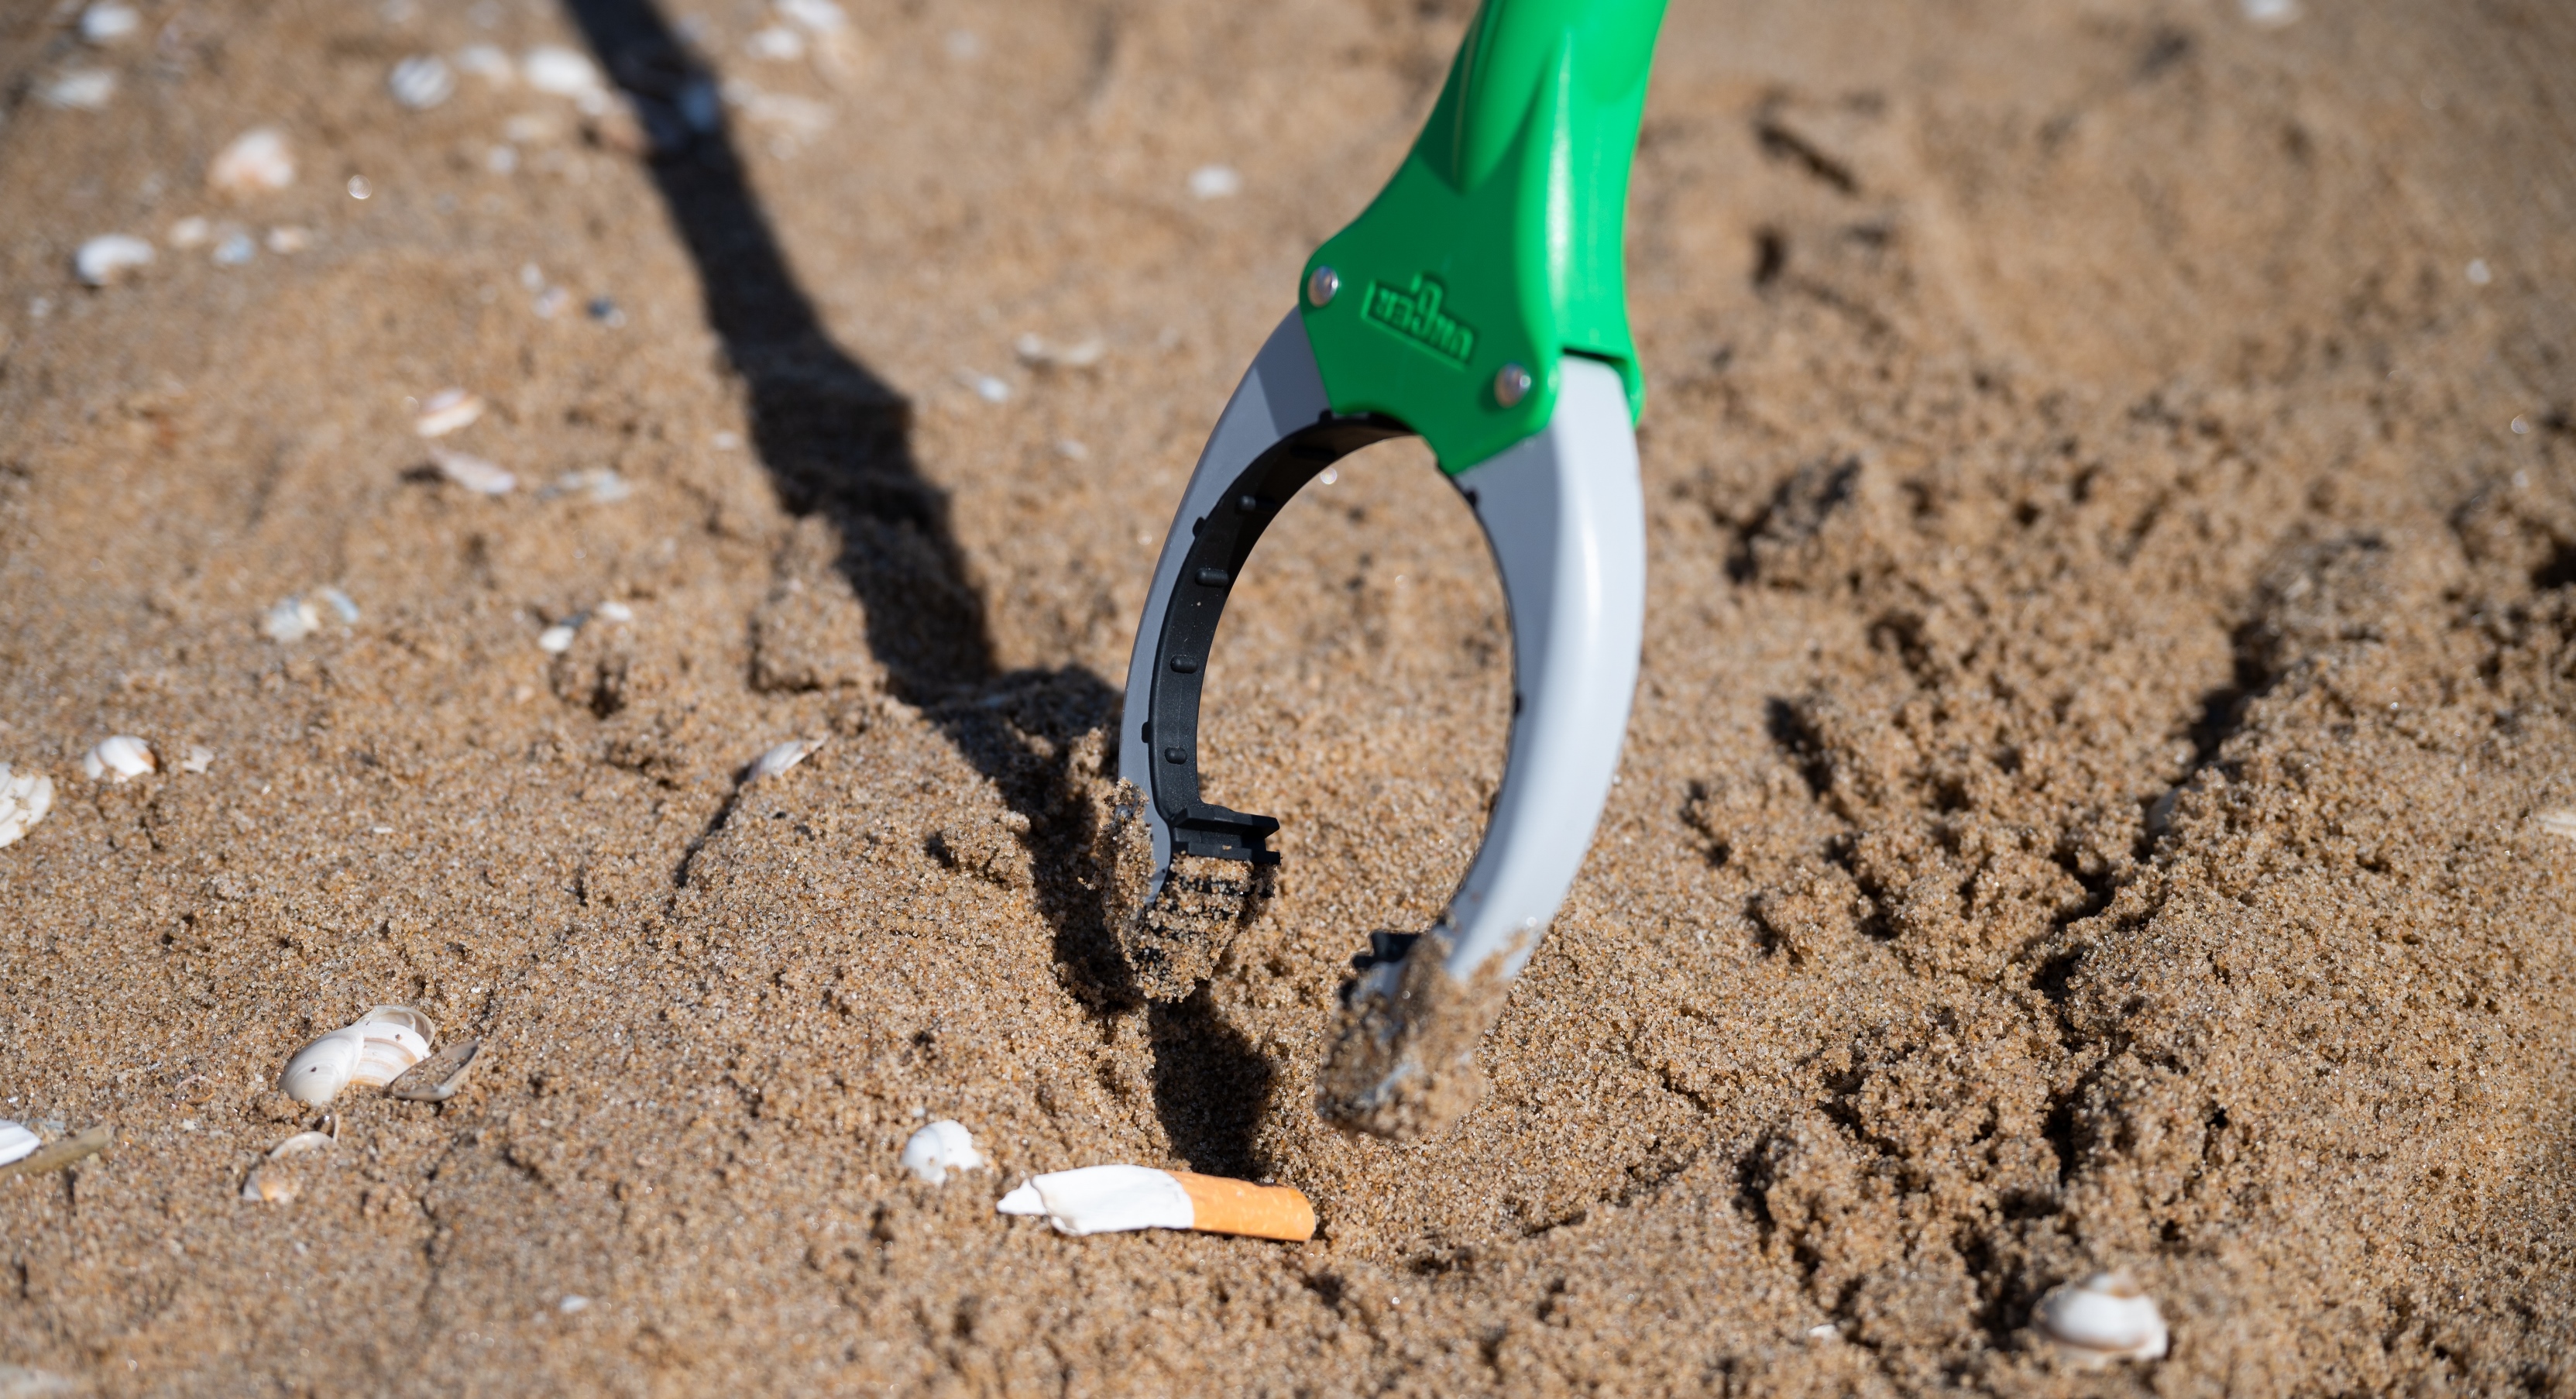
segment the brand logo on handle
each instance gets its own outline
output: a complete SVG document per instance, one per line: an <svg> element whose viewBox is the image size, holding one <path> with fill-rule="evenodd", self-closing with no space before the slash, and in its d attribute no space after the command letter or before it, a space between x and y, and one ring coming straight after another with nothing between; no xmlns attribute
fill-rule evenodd
<svg viewBox="0 0 2576 1399"><path fill-rule="evenodd" d="M1363 306L1364 318L1463 368L1472 357L1477 333L1442 310L1445 289L1438 281L1416 274L1408 287L1398 288L1372 279Z"/></svg>

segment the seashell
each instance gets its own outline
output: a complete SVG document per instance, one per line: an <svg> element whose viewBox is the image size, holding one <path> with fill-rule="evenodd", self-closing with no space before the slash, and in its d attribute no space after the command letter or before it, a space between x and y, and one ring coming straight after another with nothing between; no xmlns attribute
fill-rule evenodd
<svg viewBox="0 0 2576 1399"><path fill-rule="evenodd" d="M422 1060L393 1081L388 1088L390 1096L406 1101L428 1103L442 1102L454 1096L464 1085L479 1050L479 1039L470 1039L452 1044Z"/></svg>
<svg viewBox="0 0 2576 1399"><path fill-rule="evenodd" d="M92 782L110 778L118 783L156 771L158 764L148 744L142 739L128 735L118 735L102 740L83 756L83 770Z"/></svg>
<svg viewBox="0 0 2576 1399"><path fill-rule="evenodd" d="M1036 1176L1004 1196L996 1205L1000 1213L1046 1217L1057 1231L1072 1235L1164 1228L1299 1241L1312 1238L1316 1222L1310 1201L1292 1188L1127 1165L1104 1165Z"/></svg>
<svg viewBox="0 0 2576 1399"><path fill-rule="evenodd" d="M352 1024L330 1032L305 1047L289 1060L278 1085L291 1099L316 1107L326 1106L347 1086L385 1086L430 1056L436 1028L426 1015L408 1006L378 1006Z"/></svg>
<svg viewBox="0 0 2576 1399"><path fill-rule="evenodd" d="M318 630L320 623L318 610L309 602L299 597L290 597L277 603L262 615L261 631L278 643L293 643Z"/></svg>
<svg viewBox="0 0 2576 1399"><path fill-rule="evenodd" d="M144 239L127 234L108 234L91 238L82 243L75 254L74 269L82 283L95 287L107 286L121 279L131 271L151 263L155 256L153 246Z"/></svg>
<svg viewBox="0 0 2576 1399"><path fill-rule="evenodd" d="M1240 192L1242 185L1241 175L1231 167L1219 163L1199 167L1191 172L1186 183L1192 197L1205 201L1230 197Z"/></svg>
<svg viewBox="0 0 2576 1399"><path fill-rule="evenodd" d="M775 7L780 15L820 35L844 33L850 26L846 14L836 0L777 0Z"/></svg>
<svg viewBox="0 0 2576 1399"><path fill-rule="evenodd" d="M775 745L761 754L750 768L746 781L750 782L778 776L799 764L803 759L823 745L824 739L810 740L792 740Z"/></svg>
<svg viewBox="0 0 2576 1399"><path fill-rule="evenodd" d="M1088 368L1098 363L1105 353L1105 344L1095 337L1064 347L1054 347L1033 333L1020 336L1014 346L1015 352L1024 364L1036 369L1065 368Z"/></svg>
<svg viewBox="0 0 2576 1399"><path fill-rule="evenodd" d="M960 368L955 375L958 383L967 388L987 403L998 404L1006 403L1011 397L1011 387L1006 381L970 369Z"/></svg>
<svg viewBox="0 0 2576 1399"><path fill-rule="evenodd" d="M459 50L455 56L454 66L458 71L473 74L497 85L506 85L516 80L515 65L504 50L488 44L474 44Z"/></svg>
<svg viewBox="0 0 2576 1399"><path fill-rule="evenodd" d="M484 411L484 401L477 395L460 387L450 387L433 394L422 402L413 422L415 433L424 438L436 438L461 429L477 421Z"/></svg>
<svg viewBox="0 0 2576 1399"><path fill-rule="evenodd" d="M605 92L605 84L598 68L587 56L567 47L549 45L532 48L524 53L521 60L522 73L529 85L542 92L575 98Z"/></svg>
<svg viewBox="0 0 2576 1399"><path fill-rule="evenodd" d="M143 20L138 10L117 0L99 0L83 10L79 23L80 36L85 42L98 46L106 46L130 37L140 29Z"/></svg>
<svg viewBox="0 0 2576 1399"><path fill-rule="evenodd" d="M2037 1329L2064 1360L2082 1369L2100 1368L2122 1360L2154 1360L2167 1354L2169 1333L2156 1305L2125 1270L2095 1274L2080 1284L2065 1284L2053 1289L2040 1300L2033 1318Z"/></svg>
<svg viewBox="0 0 2576 1399"><path fill-rule="evenodd" d="M197 745L189 745L185 751L185 756L181 764L182 770L188 773L201 775L209 771L217 755L210 749Z"/></svg>
<svg viewBox="0 0 2576 1399"><path fill-rule="evenodd" d="M293 184L297 172L285 134L279 128L265 125L246 132L234 139L210 164L207 177L209 187L228 195L248 195L282 190Z"/></svg>
<svg viewBox="0 0 2576 1399"><path fill-rule="evenodd" d="M361 613L354 601L344 592L335 587L324 587L319 594L322 599L346 625L353 625L360 620Z"/></svg>
<svg viewBox="0 0 2576 1399"><path fill-rule="evenodd" d="M41 99L49 106L67 110L96 111L104 109L113 97L118 81L115 72L98 69L72 69L61 73L41 90Z"/></svg>
<svg viewBox="0 0 2576 1399"><path fill-rule="evenodd" d="M608 601L602 603L595 611L597 616L603 620L623 625L633 622L634 613L627 604L616 601Z"/></svg>
<svg viewBox="0 0 2576 1399"><path fill-rule="evenodd" d="M542 631L537 642L540 649L550 654L559 655L569 651L575 643L580 628L588 619L588 613L581 613L549 626Z"/></svg>
<svg viewBox="0 0 2576 1399"><path fill-rule="evenodd" d="M755 31L745 41L745 49L752 57L772 61L793 61L804 57L806 50L805 39L794 29L782 26L772 26Z"/></svg>
<svg viewBox="0 0 2576 1399"><path fill-rule="evenodd" d="M433 447L430 452L432 461L442 475L452 482L478 494L497 496L507 494L516 487L516 478L512 473L492 462L466 454Z"/></svg>
<svg viewBox="0 0 2576 1399"><path fill-rule="evenodd" d="M2240 10L2246 20L2258 27L2272 29L2284 28L2301 18L2302 10L2298 0L2240 0Z"/></svg>
<svg viewBox="0 0 2576 1399"><path fill-rule="evenodd" d="M2536 813L2536 822L2545 832L2565 839L2576 840L2576 810L2554 809Z"/></svg>
<svg viewBox="0 0 2576 1399"><path fill-rule="evenodd" d="M14 775L8 765L0 764L0 848L15 843L44 818L53 803L55 790L49 777L40 771Z"/></svg>
<svg viewBox="0 0 2576 1399"><path fill-rule="evenodd" d="M982 1169L990 1163L975 1149L969 1129L952 1120L938 1120L913 1133L900 1156L900 1165L931 1186L943 1185L949 1172Z"/></svg>
<svg viewBox="0 0 2576 1399"><path fill-rule="evenodd" d="M286 1138L271 1149L261 1163L253 1168L245 1180L241 1195L244 1200L274 1204L289 1203L300 1194L301 1180L286 1171L268 1169L272 1164L291 1157L334 1148L337 1144L335 1137L316 1131L306 1131Z"/></svg>
<svg viewBox="0 0 2576 1399"><path fill-rule="evenodd" d="M444 60L434 55L420 55L406 58L395 64L388 76L388 90L397 102L407 109L418 111L431 109L447 101L454 93L456 86L455 73Z"/></svg>
<svg viewBox="0 0 2576 1399"><path fill-rule="evenodd" d="M212 226L205 217L192 215L179 219L171 225L166 239L174 249L189 250L203 245L212 238Z"/></svg>
<svg viewBox="0 0 2576 1399"><path fill-rule="evenodd" d="M0 1120L0 1165L12 1163L32 1154L42 1146L42 1140L33 1131L14 1121Z"/></svg>

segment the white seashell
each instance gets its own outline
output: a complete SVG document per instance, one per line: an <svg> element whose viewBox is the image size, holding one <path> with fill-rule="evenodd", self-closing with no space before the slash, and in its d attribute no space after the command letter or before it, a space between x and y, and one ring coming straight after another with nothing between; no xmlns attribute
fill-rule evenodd
<svg viewBox="0 0 2576 1399"><path fill-rule="evenodd" d="M751 768L745 781L758 781L780 775L799 764L804 758L823 745L824 740L792 740L775 745L760 755Z"/></svg>
<svg viewBox="0 0 2576 1399"><path fill-rule="evenodd" d="M836 0L777 0L775 8L780 15L820 35L830 35L844 32L850 27L846 14Z"/></svg>
<svg viewBox="0 0 2576 1399"><path fill-rule="evenodd" d="M157 762L146 740L128 735L117 735L103 740L85 754L83 764L85 774L92 782L109 778L119 783L157 770Z"/></svg>
<svg viewBox="0 0 2576 1399"><path fill-rule="evenodd" d="M939 1120L919 1129L909 1139L900 1157L901 1166L932 1186L944 1185L948 1172L978 1170L990 1164L975 1148L969 1130L954 1120Z"/></svg>
<svg viewBox="0 0 2576 1399"><path fill-rule="evenodd" d="M320 625L318 610L309 602L299 597L289 597L272 606L262 617L261 631L271 639L281 643L293 643L316 631Z"/></svg>
<svg viewBox="0 0 2576 1399"><path fill-rule="evenodd" d="M111 284L133 270L149 264L154 260L154 248L146 240L126 234L109 234L87 239L75 253L74 268L80 280L89 286L102 287Z"/></svg>
<svg viewBox="0 0 2576 1399"><path fill-rule="evenodd" d="M1211 164L1194 169L1188 178L1188 189L1192 196L1201 200L1212 200L1230 197L1240 192L1242 185L1241 176L1231 167L1219 164Z"/></svg>
<svg viewBox="0 0 2576 1399"><path fill-rule="evenodd" d="M516 69L508 54L498 47L486 44L476 44L460 49L455 56L454 66L458 71L473 74L497 85L506 85L516 80Z"/></svg>
<svg viewBox="0 0 2576 1399"><path fill-rule="evenodd" d="M68 110L95 111L104 109L112 98L117 86L116 73L98 69L75 69L63 72L41 90L41 98L48 106Z"/></svg>
<svg viewBox="0 0 2576 1399"><path fill-rule="evenodd" d="M186 750L186 755L181 764L182 771L193 774L203 774L209 771L217 755L210 749L197 745L190 745Z"/></svg>
<svg viewBox="0 0 2576 1399"><path fill-rule="evenodd" d="M603 620L619 624L627 624L633 621L634 613L627 604L616 601L602 602L596 610L596 615Z"/></svg>
<svg viewBox="0 0 2576 1399"><path fill-rule="evenodd" d="M212 161L206 178L210 187L227 194L242 195L271 192L287 188L295 181L296 169L285 134L277 127L257 127L237 137Z"/></svg>
<svg viewBox="0 0 2576 1399"><path fill-rule="evenodd" d="M2169 1333L2156 1305L2125 1270L2095 1274L2080 1284L2063 1284L2042 1297L2033 1317L2036 1327L2064 1359L2081 1368L2099 1368L2121 1360L2154 1360L2167 1354Z"/></svg>
<svg viewBox="0 0 2576 1399"><path fill-rule="evenodd" d="M245 1180L241 1195L244 1200L281 1205L297 1198L301 1189L301 1180L287 1171L270 1169L271 1164L287 1158L336 1148L336 1138L318 1131L307 1131L286 1138L271 1149L260 1165L254 1167Z"/></svg>
<svg viewBox="0 0 2576 1399"><path fill-rule="evenodd" d="M98 0L82 12L79 24L81 38L92 45L103 46L115 43L131 36L141 28L142 17L137 9L118 0Z"/></svg>
<svg viewBox="0 0 2576 1399"><path fill-rule="evenodd" d="M385 1087L430 1056L429 1041L417 1032L402 1026L381 1023L366 1026L360 1052L348 1082L353 1087Z"/></svg>
<svg viewBox="0 0 2576 1399"><path fill-rule="evenodd" d="M41 1147L43 1141L34 1132L17 1122L0 1120L0 1166L17 1161L33 1153Z"/></svg>
<svg viewBox="0 0 2576 1399"><path fill-rule="evenodd" d="M166 239L174 249L189 250L203 245L212 238L212 228L210 222L202 216L191 215L173 223Z"/></svg>
<svg viewBox="0 0 2576 1399"><path fill-rule="evenodd" d="M365 1034L358 1026L350 1026L335 1030L306 1046L291 1058L280 1077L279 1088L293 1100L317 1107L325 1106L350 1083L365 1047Z"/></svg>
<svg viewBox="0 0 2576 1399"><path fill-rule="evenodd" d="M431 109L445 102L454 94L456 83L454 72L444 60L434 55L419 55L400 60L388 75L388 91L401 106L414 111Z"/></svg>
<svg viewBox="0 0 2576 1399"><path fill-rule="evenodd" d="M2539 812L2535 819L2546 833L2576 841L2576 810L2557 809Z"/></svg>
<svg viewBox="0 0 2576 1399"><path fill-rule="evenodd" d="M422 402L413 422L415 433L424 438L436 438L461 429L477 421L484 411L484 401L477 395L460 387L451 387L433 394Z"/></svg>
<svg viewBox="0 0 2576 1399"><path fill-rule="evenodd" d="M344 592L334 586L321 589L319 595L345 625L353 625L360 620L361 613L354 601Z"/></svg>
<svg viewBox="0 0 2576 1399"><path fill-rule="evenodd" d="M969 369L962 368L956 371L957 381L987 403L998 404L1006 403L1011 398L1011 388L1008 383L998 378Z"/></svg>
<svg viewBox="0 0 2576 1399"><path fill-rule="evenodd" d="M1182 1184L1167 1172L1133 1165L1103 1165L1037 1176L1003 1197L996 1206L1000 1213L1046 1217L1058 1232L1077 1235L1155 1228L1192 1229L1196 1208Z"/></svg>
<svg viewBox="0 0 2576 1399"><path fill-rule="evenodd" d="M2248 21L2261 28L2282 28L2296 22L2301 16L2302 10L2298 0L2240 0L2240 11Z"/></svg>
<svg viewBox="0 0 2576 1399"><path fill-rule="evenodd" d="M0 763L0 848L15 843L44 818L54 801L53 784L48 776L38 771L13 775L8 765Z"/></svg>
<svg viewBox="0 0 2576 1399"><path fill-rule="evenodd" d="M478 494L497 496L507 494L516 487L516 478L512 473L492 462L466 454L433 447L430 451L432 462L448 480Z"/></svg>
<svg viewBox="0 0 2576 1399"><path fill-rule="evenodd" d="M269 1151L268 1159L275 1160L319 1150L329 1150L337 1145L336 1139L330 1135L317 1131L306 1131L286 1138Z"/></svg>
<svg viewBox="0 0 2576 1399"><path fill-rule="evenodd" d="M580 618L553 624L542 631L537 641L538 648L550 654L564 654L574 645L578 634Z"/></svg>
<svg viewBox="0 0 2576 1399"><path fill-rule="evenodd" d="M377 1005L354 1024L373 1033L376 1026L389 1026L408 1030L424 1041L435 1041L437 1030L433 1021L426 1013L407 1005Z"/></svg>
<svg viewBox="0 0 2576 1399"><path fill-rule="evenodd" d="M460 1090L479 1051L479 1040L470 1039L458 1042L436 1052L393 1081L388 1087L390 1096L407 1101L433 1103L446 1101Z"/></svg>
<svg viewBox="0 0 2576 1399"><path fill-rule="evenodd" d="M521 69L526 81L537 90L561 96L576 97L604 91L605 85L598 68L587 56L563 46L541 46L528 50L521 58Z"/></svg>

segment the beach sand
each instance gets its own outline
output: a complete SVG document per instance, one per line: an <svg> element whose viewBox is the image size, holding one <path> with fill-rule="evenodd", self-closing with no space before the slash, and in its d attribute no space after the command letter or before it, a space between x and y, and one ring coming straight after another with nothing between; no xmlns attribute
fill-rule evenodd
<svg viewBox="0 0 2576 1399"><path fill-rule="evenodd" d="M1469 7L1387 0L852 0L840 40L751 3L144 0L139 34L98 48L40 3L0 25L0 760L58 784L53 814L0 856L0 1116L115 1143L67 1172L0 1181L0 1360L98 1394L2576 1394L2576 841L2543 824L2576 787L2576 10L2323 2L2272 25L2227 2L1676 4L1659 54L1627 227L1651 558L1644 668L1619 781L1574 894L1480 1049L1483 1097L1449 1133L1404 1148L1333 1132L1312 1106L1338 990L1373 931L1422 932L1465 867L1504 757L1509 631L1474 521L1416 443L1374 447L1290 505L1242 578L1209 674L1208 798L1282 818L1278 887L1186 999L1150 1001L1120 949L1104 749L1148 572L1202 438L1318 243L1364 207L1421 126ZM993 1207L1025 1175L1113 1161L1281 1182L1315 1202L1307 1245L1168 1233L1069 1238ZM262 1152L322 1119L274 1090L295 1049L379 1003L410 1003L484 1049L465 1092L436 1106L350 1090L285 1205L239 1198ZM2166 1359L2079 1374L2029 1329L2047 1288L2126 1267L2172 1326ZM444 104L407 112L386 91L396 61L480 45L589 51L646 101L634 112L460 71ZM519 488L477 496L432 471L411 404L453 384L489 407L436 445L500 463ZM204 184L223 144L264 123L287 135L296 183L234 198ZM994 1164L931 1188L896 1166L909 1133L961 1121ZM147 738L165 770L120 786L81 778L82 752L118 732ZM75 248L121 231L160 251L118 286L78 285ZM280 644L262 614L330 586L360 614ZM49 106L50 83L82 67L119 75L103 110ZM827 740L793 770L746 784L752 759L789 738Z"/></svg>

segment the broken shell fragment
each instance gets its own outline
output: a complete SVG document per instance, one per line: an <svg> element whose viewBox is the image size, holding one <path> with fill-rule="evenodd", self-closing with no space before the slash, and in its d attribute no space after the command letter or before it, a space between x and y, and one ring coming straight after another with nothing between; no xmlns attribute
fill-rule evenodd
<svg viewBox="0 0 2576 1399"><path fill-rule="evenodd" d="M588 57L570 48L559 46L540 46L526 51L521 58L521 73L530 86L540 91L578 99L594 93L604 93L605 83L599 69Z"/></svg>
<svg viewBox="0 0 2576 1399"><path fill-rule="evenodd" d="M943 1185L949 1172L982 1169L990 1163L975 1149L970 1131L954 1120L939 1120L915 1132L907 1142L900 1159L901 1166L931 1186Z"/></svg>
<svg viewBox="0 0 2576 1399"><path fill-rule="evenodd" d="M133 270L149 264L154 260L154 249L150 243L138 237L124 234L109 234L87 239L75 253L74 270L84 284L94 287L104 287L117 281Z"/></svg>
<svg viewBox="0 0 2576 1399"><path fill-rule="evenodd" d="M453 95L456 85L454 72L444 60L434 55L420 55L403 59L394 65L388 76L388 89L398 104L410 110L426 110L442 104Z"/></svg>
<svg viewBox="0 0 2576 1399"><path fill-rule="evenodd" d="M2095 1274L2080 1284L2063 1284L2043 1296L2034 1314L2035 1326L2062 1358L2081 1369L2100 1368L2121 1360L2153 1360L2166 1355L2170 1336L2157 1306L2125 1270Z"/></svg>
<svg viewBox="0 0 2576 1399"><path fill-rule="evenodd" d="M245 1200L263 1203L280 1204L290 1202L300 1194L301 1181L293 1175L270 1167L283 1159L333 1148L338 1143L332 1136L316 1131L306 1131L289 1137L272 1148L260 1164L254 1167L245 1180L240 1196Z"/></svg>
<svg viewBox="0 0 2576 1399"><path fill-rule="evenodd" d="M798 765L803 759L823 745L824 740L792 740L775 745L760 755L751 767L745 781L758 781L780 775Z"/></svg>
<svg viewBox="0 0 2576 1399"><path fill-rule="evenodd" d="M275 604L262 615L261 630L268 638L283 644L291 644L314 632L320 625L319 613L312 603L300 597L289 597Z"/></svg>
<svg viewBox="0 0 2576 1399"><path fill-rule="evenodd" d="M206 182L218 192L234 195L246 195L283 190L294 183L296 168L284 133L276 127L263 126L247 131L228 144L209 166Z"/></svg>
<svg viewBox="0 0 2576 1399"><path fill-rule="evenodd" d="M96 111L104 109L112 99L117 86L117 75L111 71L96 69L74 69L63 72L40 90L41 99L49 106L65 110Z"/></svg>
<svg viewBox="0 0 2576 1399"><path fill-rule="evenodd" d="M1191 1230L1298 1242L1312 1239L1317 1222L1310 1202L1297 1189L1128 1165L1104 1165L1036 1176L1003 1197L996 1207L1000 1213L1046 1217L1057 1232L1078 1235L1156 1228Z"/></svg>
<svg viewBox="0 0 2576 1399"><path fill-rule="evenodd" d="M426 1015L408 1006L378 1006L352 1024L330 1032L298 1051L282 1072L278 1086L292 1099L316 1107L326 1106L346 1087L385 1086L430 1056L436 1028Z"/></svg>
<svg viewBox="0 0 2576 1399"><path fill-rule="evenodd" d="M422 1060L392 1081L388 1088L389 1095L404 1101L434 1103L446 1101L460 1091L470 1074L471 1066L479 1051L479 1039L469 1039L451 1045Z"/></svg>
<svg viewBox="0 0 2576 1399"><path fill-rule="evenodd" d="M8 764L0 764L0 848L15 843L44 818L53 804L54 790L50 777L40 772L13 774Z"/></svg>
<svg viewBox="0 0 2576 1399"><path fill-rule="evenodd" d="M34 1132L17 1122L0 1120L0 1165L12 1163L32 1154L41 1147L42 1141Z"/></svg>
<svg viewBox="0 0 2576 1399"><path fill-rule="evenodd" d="M460 387L451 387L437 392L422 402L413 422L415 433L424 438L439 437L468 426L479 418L484 410L484 401L477 395Z"/></svg>
<svg viewBox="0 0 2576 1399"><path fill-rule="evenodd" d="M208 772L217 755L213 750L200 745L189 745L180 766L186 773L203 775Z"/></svg>
<svg viewBox="0 0 2576 1399"><path fill-rule="evenodd" d="M476 493L492 496L505 495L516 487L516 478L512 473L492 462L466 454L433 447L430 451L431 459L441 474L454 483Z"/></svg>
<svg viewBox="0 0 2576 1399"><path fill-rule="evenodd" d="M84 755L83 764L84 773L92 781L108 779L122 784L134 777L157 771L157 763L150 747L143 739L128 735L118 735L102 740Z"/></svg>

